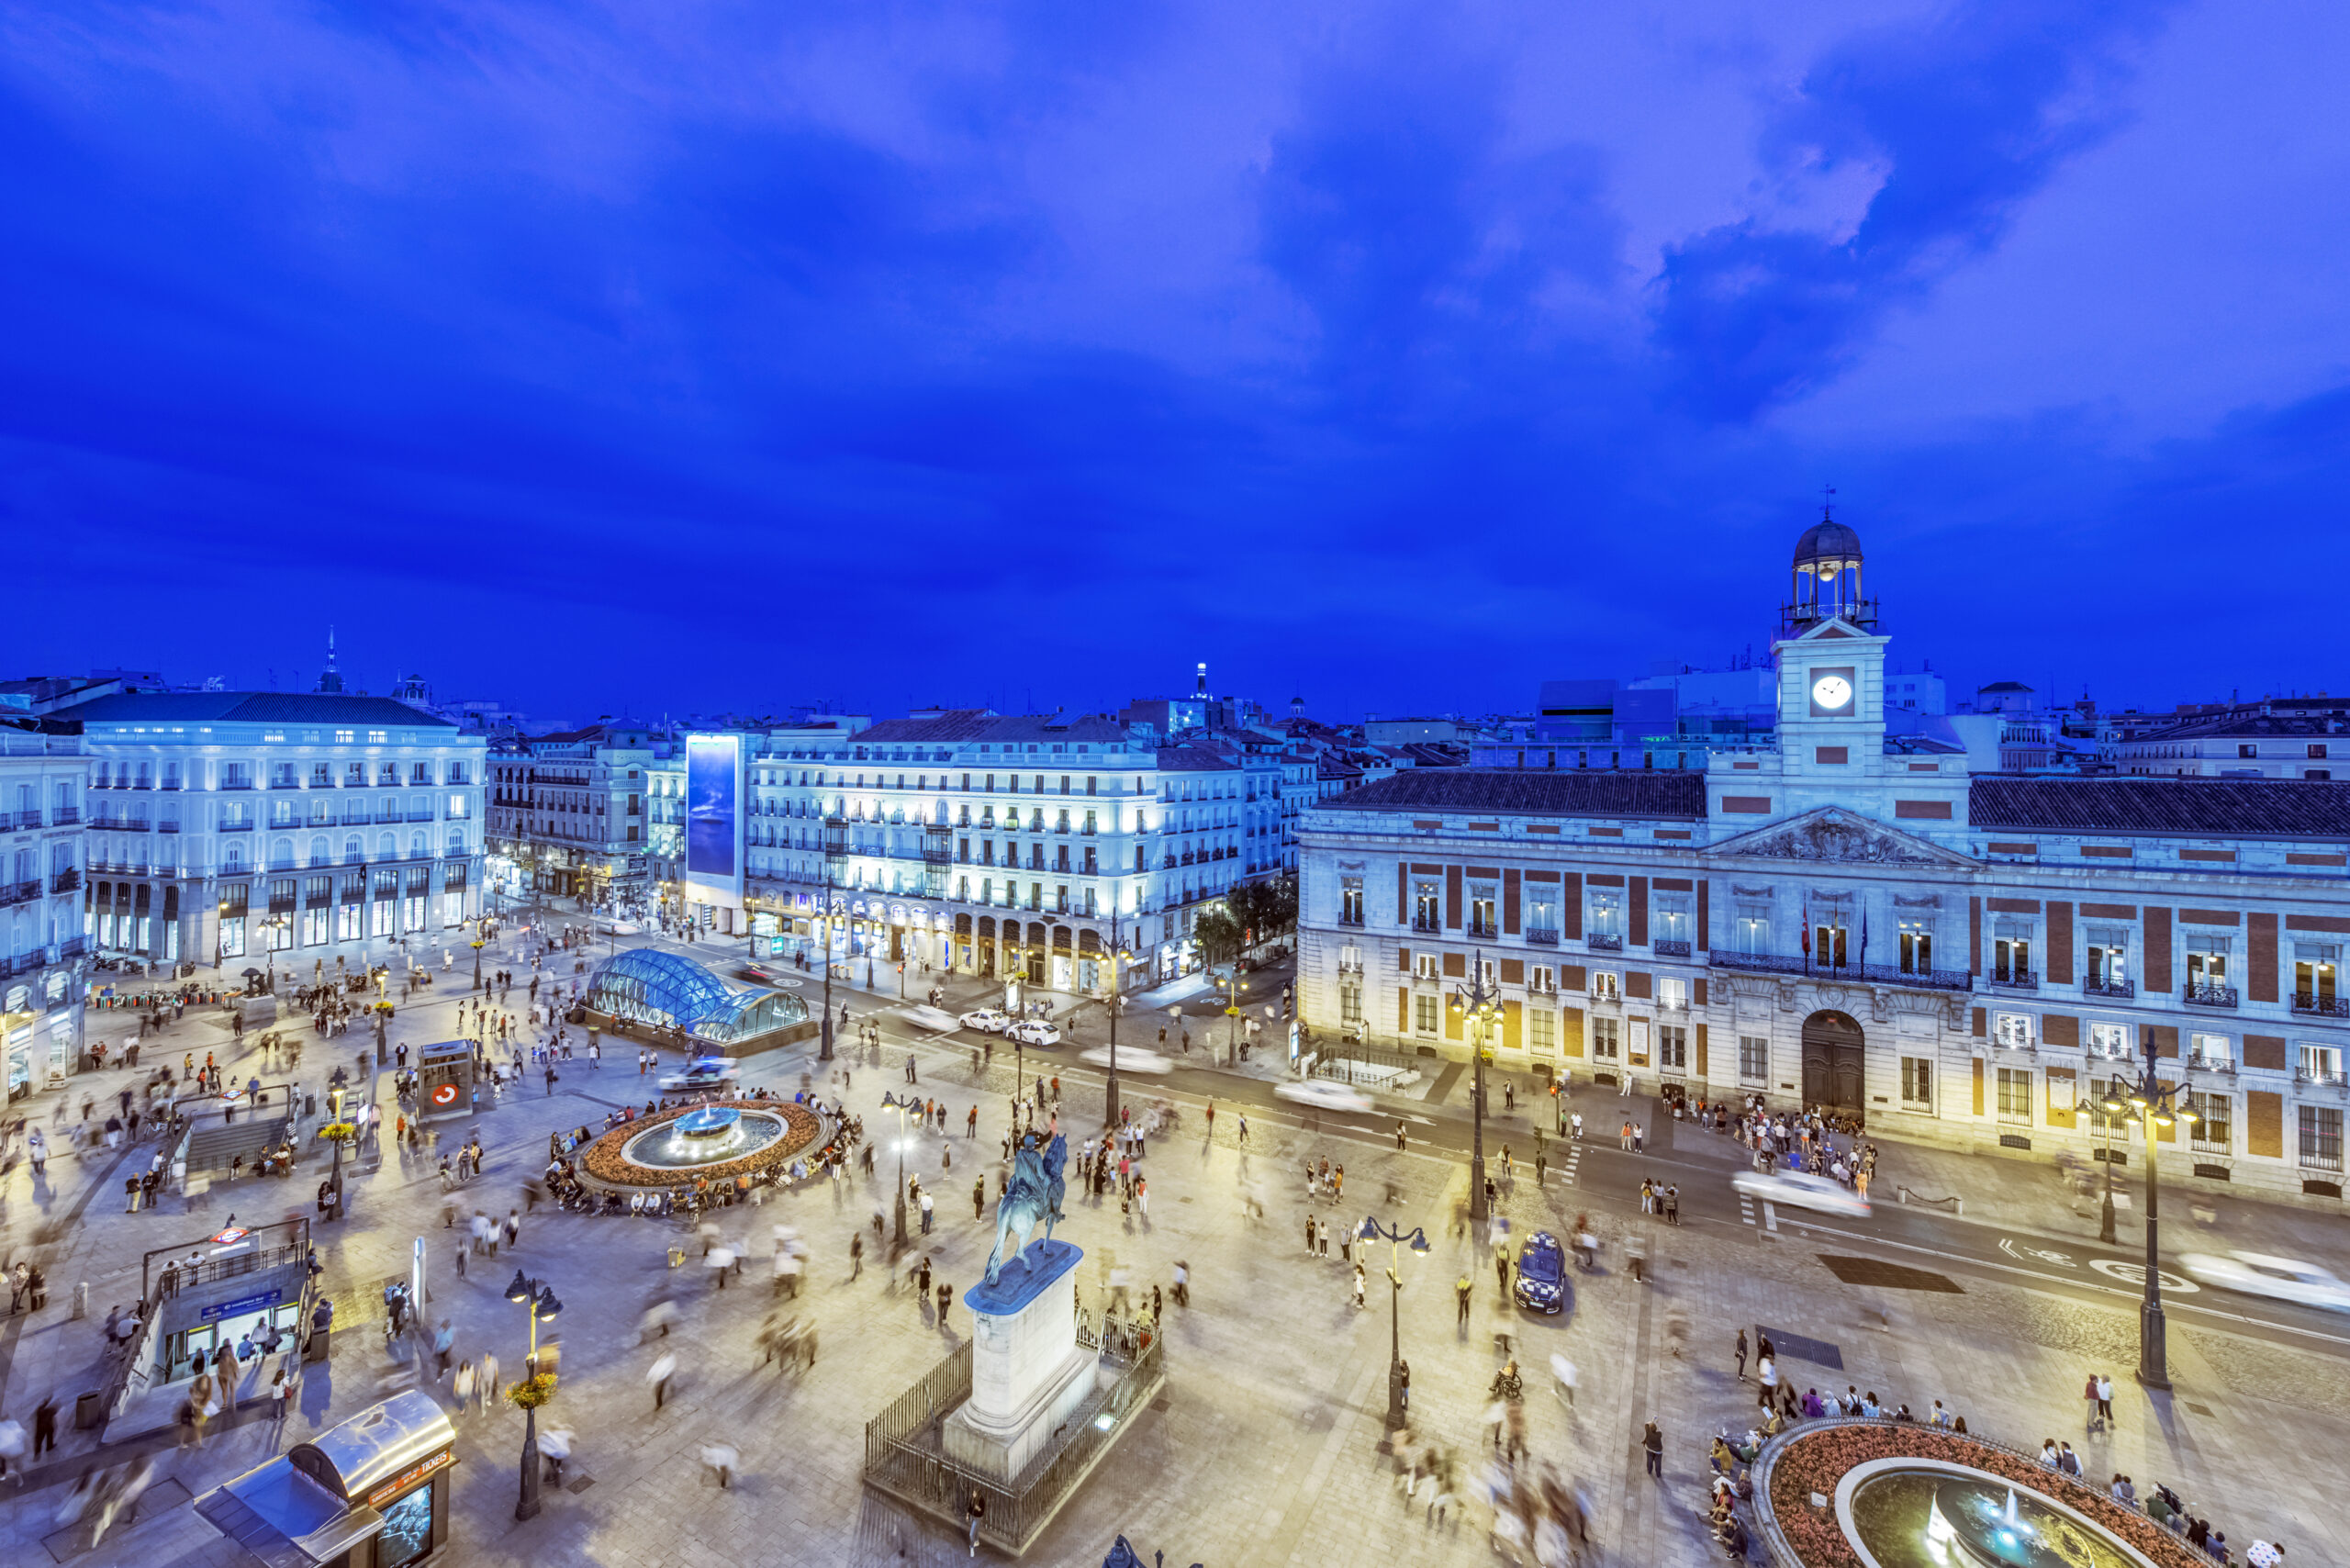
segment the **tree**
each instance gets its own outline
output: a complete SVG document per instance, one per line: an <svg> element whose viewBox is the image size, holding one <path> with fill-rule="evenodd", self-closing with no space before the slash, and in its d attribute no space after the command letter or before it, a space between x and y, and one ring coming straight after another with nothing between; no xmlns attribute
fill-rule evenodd
<svg viewBox="0 0 2350 1568"><path fill-rule="evenodd" d="M1192 934L1205 963L1214 964L1229 961L1237 956L1243 945L1245 926L1225 900L1203 906L1196 917Z"/></svg>

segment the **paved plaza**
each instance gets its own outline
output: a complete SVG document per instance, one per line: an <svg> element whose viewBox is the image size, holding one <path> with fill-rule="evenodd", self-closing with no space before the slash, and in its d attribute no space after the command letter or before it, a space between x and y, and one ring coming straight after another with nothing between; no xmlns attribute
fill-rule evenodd
<svg viewBox="0 0 2350 1568"><path fill-rule="evenodd" d="M1306 1253L1304 1217L1423 1227L1433 1250L1404 1260L1401 1332L1417 1429L1480 1462L1489 1386L1507 1343L1527 1373L1530 1458L1584 1488L1598 1561L1647 1564L1718 1560L1704 1529L1706 1445L1718 1428L1744 1431L1753 1406L1729 1353L1740 1326L1774 1334L1796 1387L1858 1387L1923 1411L1940 1398L1980 1433L2022 1448L2055 1435L2082 1449L2089 1473L2167 1483L2241 1544L2267 1535L2302 1562L2350 1561L2350 1534L2318 1501L2350 1439L2350 1343L2181 1311L2170 1334L2176 1392L2150 1398L2135 1385L2136 1315L2126 1294L2063 1288L2020 1267L1938 1272L1948 1289L1845 1282L1822 1256L1930 1259L1695 1204L1679 1227L1644 1219L1624 1195L1630 1157L1612 1145L1551 1152L1545 1184L1523 1169L1503 1203L1518 1234L1592 1213L1605 1252L1563 1318L1539 1319L1504 1304L1487 1249L1454 1225L1467 1184L1442 1075L1407 1103L1413 1143L1304 1121L1233 1074L1210 1137L1194 1077L1163 1090L1183 1120L1147 1152L1148 1215L1071 1194L1059 1235L1085 1249L1080 1305L1098 1311L1117 1269L1144 1298L1191 1265L1192 1306L1166 1303L1167 1388L1029 1554L1038 1563L1099 1562L1118 1535L1173 1563L1486 1562L1488 1512L1472 1501L1439 1525L1402 1497L1382 1444L1390 1328L1383 1245L1370 1255L1368 1305L1354 1306L1349 1262ZM503 1293L518 1263L561 1296L562 1386L541 1424L576 1433L567 1484L529 1524L512 1519L522 1417L509 1408L461 1416L449 1562L488 1564L591 1562L621 1568L769 1562L853 1565L963 1560L960 1537L871 1494L859 1483L864 1422L956 1347L994 1226L973 1216L972 1182L995 1183L1014 1084L1010 1054L974 1072L969 1039L914 1028L890 998L846 991L855 1017L879 1016L885 1045L822 1068L808 1047L752 1059L748 1081L789 1093L805 1073L866 1119L881 1178L815 1186L721 1215L751 1257L722 1290L704 1274L691 1231L660 1220L531 1213L515 1252L457 1268L450 1210L503 1215L543 1162L548 1137L651 1093L625 1043L599 1070L573 1061L550 1096L535 1077L471 1124L490 1156L486 1173L445 1200L431 1158L390 1154L353 1184L348 1218L317 1233L336 1315L330 1362L312 1370L280 1448L413 1383L449 1400L450 1381L386 1342L380 1291L422 1237L431 1253L427 1322L451 1321L457 1359L494 1352L509 1377L522 1362L526 1323ZM5 1321L5 1413L29 1425L36 1402L97 1386L105 1312L136 1294L140 1254L239 1223L310 1213L321 1156L286 1183L247 1180L125 1214L120 1176L150 1150L65 1152L39 1184L20 1162L6 1183L6 1257L39 1260L51 1282L47 1308ZM258 1401L199 1451L171 1450L139 1518L91 1550L86 1527L60 1522L76 1476L129 1455L75 1430L0 1491L0 1559L14 1563L232 1564L243 1559L186 1502L271 1452L270 1421ZM935 1227L895 1270L874 1241L897 1138L880 1094L903 1090L910 1051L922 1093L945 1102L951 1136L915 1137L907 1165L937 1197ZM752 1336L771 1304L769 1233L777 1222L798 1226L815 1255L801 1311L820 1334L816 1365L802 1376L761 1367ZM1993 1224L2003 1203L2015 1233L2078 1237L2077 1221L2034 1167L1992 1161L1962 1229ZM1655 1170L1710 1192L1724 1157L1659 1126ZM161 1043L249 1070L225 1029L194 1009ZM1052 1052L1073 1142L1099 1114L1100 1082ZM453 1035L458 990L401 1012L393 1033L413 1044ZM2093 1369L2115 1377L2115 1431L2085 1435L2079 1387ZM926 1254L957 1295L945 1323L903 1284L904 1263ZM1327 1156L1347 1167L1343 1201L1309 1200L1301 1162ZM642 1312L666 1292L683 1308L671 1339L640 1344ZM298 1077L314 1086L362 1040L310 1041ZM722 1439L741 1450L743 1472L722 1492L699 1450ZM1667 1439L1663 1481L1645 1478L1638 1439L1652 1419ZM132 1076L74 1081L68 1121ZM680 1365L657 1412L646 1369L667 1348ZM1580 1372L1572 1409L1551 1386L1554 1353ZM1625 1242L1639 1236L1653 1282L1628 1277ZM1623 1112L1613 1097L1583 1094L1595 1128ZM1453 1283L1472 1281L1470 1321L1456 1323ZM17 1108L48 1126L55 1095ZM72 1316L77 1282L88 1282L88 1316ZM1919 1156L1915 1180L1953 1173ZM854 1278L849 1238L868 1243Z"/></svg>

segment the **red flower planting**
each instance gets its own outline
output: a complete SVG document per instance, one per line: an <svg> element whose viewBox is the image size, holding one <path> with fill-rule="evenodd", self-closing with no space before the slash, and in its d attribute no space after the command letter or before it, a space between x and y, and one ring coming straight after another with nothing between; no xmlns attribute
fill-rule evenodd
<svg viewBox="0 0 2350 1568"><path fill-rule="evenodd" d="M762 1112L783 1118L788 1127L783 1136L742 1159L681 1170L666 1170L635 1164L623 1158L622 1148L643 1134L701 1106L681 1106L617 1126L598 1138L586 1149L581 1161L588 1175L608 1184L646 1187L670 1187L691 1184L698 1177L718 1182L769 1170L789 1160L814 1141L822 1130L819 1119L806 1108L784 1100L731 1100L717 1102L744 1112Z"/></svg>
<svg viewBox="0 0 2350 1568"><path fill-rule="evenodd" d="M1974 1468L2063 1502L2165 1568L2210 1568L2209 1561L2150 1519L2112 1501L2103 1491L1998 1448L1934 1428L1867 1422L1832 1422L1800 1429L1771 1460L1767 1485L1777 1529L1806 1568L1859 1568L1862 1562L1831 1508L1814 1508L1809 1498L1816 1493L1832 1499L1842 1478L1858 1466L1878 1460L1903 1458L1930 1460Z"/></svg>

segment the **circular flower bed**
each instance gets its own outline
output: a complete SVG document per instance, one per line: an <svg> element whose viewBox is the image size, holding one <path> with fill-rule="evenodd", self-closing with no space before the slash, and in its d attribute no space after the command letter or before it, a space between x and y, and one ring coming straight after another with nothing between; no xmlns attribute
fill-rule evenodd
<svg viewBox="0 0 2350 1568"><path fill-rule="evenodd" d="M788 1126L784 1136L739 1159L700 1166L667 1169L641 1165L624 1157L623 1147L650 1130L702 1107L699 1105L677 1107L617 1126L595 1140L581 1156L582 1169L592 1179L613 1186L675 1187L702 1178L717 1181L760 1173L786 1163L815 1141L823 1131L820 1119L804 1106L785 1101L746 1099L716 1102L739 1110L760 1112L781 1118Z"/></svg>
<svg viewBox="0 0 2350 1568"><path fill-rule="evenodd" d="M1775 1532L1806 1568L1864 1568L1864 1561L1846 1535L1832 1507L1814 1507L1812 1495L1834 1498L1844 1477L1858 1466L1880 1460L1921 1459L1964 1466L2060 1501L2164 1568L2210 1568L2209 1560L2142 1514L2116 1503L2103 1491L1986 1441L1914 1423L1859 1420L1810 1422L1774 1440L1759 1462L1772 1516L1764 1527Z"/></svg>

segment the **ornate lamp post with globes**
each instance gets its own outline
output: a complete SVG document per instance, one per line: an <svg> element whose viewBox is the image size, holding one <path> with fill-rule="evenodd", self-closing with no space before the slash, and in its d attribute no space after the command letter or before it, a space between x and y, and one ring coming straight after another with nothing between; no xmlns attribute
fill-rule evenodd
<svg viewBox="0 0 2350 1568"><path fill-rule="evenodd" d="M2158 1247L2158 1130L2197 1122L2197 1114L2178 1103L2187 1091L2183 1083L2166 1083L2158 1077L2152 1035L2145 1039L2143 1061L2134 1081L2117 1078L2101 1106L2109 1116L2128 1115L2139 1122L2145 1139L2145 1236L2144 1294L2141 1307L2141 1355L2136 1375L2143 1385L2158 1390L2171 1387L2166 1368L2166 1320L2162 1302ZM2109 1194L2108 1228L2110 1232L2110 1198Z"/></svg>
<svg viewBox="0 0 2350 1568"><path fill-rule="evenodd" d="M1485 984L1481 948L1472 954L1471 983L1467 991L1455 990L1450 1009L1466 1021L1473 1057L1472 1190L1469 1211L1472 1221L1483 1222L1488 1217L1484 1159L1483 1149L1483 1118L1485 1106L1485 1066L1489 1031L1502 1013L1498 991Z"/></svg>

